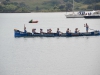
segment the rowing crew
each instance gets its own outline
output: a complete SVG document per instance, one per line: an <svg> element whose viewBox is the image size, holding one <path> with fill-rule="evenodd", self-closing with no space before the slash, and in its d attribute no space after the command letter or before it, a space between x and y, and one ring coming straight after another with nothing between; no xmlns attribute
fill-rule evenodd
<svg viewBox="0 0 100 75"><path fill-rule="evenodd" d="M83 25L85 26L83 27L86 27L86 32L88 32L89 27L87 23ZM66 34L71 33L71 29L70 31L69 28L67 28L66 33ZM57 29L57 34L62 34L62 33L59 29L58 27ZM32 29L32 34L38 33L36 31L36 29ZM52 29L47 29L47 33L52 33ZM75 28L75 33L79 33L80 29L79 31L78 28ZM40 29L40 33L42 34L46 32L43 32L43 29ZM25 24L24 26L24 32L26 33L27 32L26 29Z"/></svg>
<svg viewBox="0 0 100 75"><path fill-rule="evenodd" d="M57 33L60 34L64 33L60 31L58 27L57 29ZM47 29L47 33L52 33L52 29ZM36 30L37 29L32 29L32 33L35 34L33 33L37 33ZM72 32L68 29L70 28L67 28L66 33L70 33ZM79 31L77 27L75 30L75 33L78 33ZM40 33L43 34L41 33L46 33L42 31L44 30L42 29L40 29Z"/></svg>

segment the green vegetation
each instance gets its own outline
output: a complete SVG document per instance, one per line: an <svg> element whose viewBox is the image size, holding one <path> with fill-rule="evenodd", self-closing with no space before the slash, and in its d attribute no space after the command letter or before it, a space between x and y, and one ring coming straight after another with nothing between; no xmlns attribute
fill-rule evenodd
<svg viewBox="0 0 100 75"><path fill-rule="evenodd" d="M25 4L21 2L22 3L12 2L11 2L8 0L1 2L0 7L0 12L10 13L17 12L21 13L22 12L30 12L26 9L28 8Z"/></svg>
<svg viewBox="0 0 100 75"><path fill-rule="evenodd" d="M72 11L73 5L73 0L4 0L0 0L0 12L3 13L20 13L35 12L59 12L68 11ZM73 9L77 11L82 10L86 10L84 11L89 10L100 10L100 0L74 0L76 2L74 3L75 9Z"/></svg>

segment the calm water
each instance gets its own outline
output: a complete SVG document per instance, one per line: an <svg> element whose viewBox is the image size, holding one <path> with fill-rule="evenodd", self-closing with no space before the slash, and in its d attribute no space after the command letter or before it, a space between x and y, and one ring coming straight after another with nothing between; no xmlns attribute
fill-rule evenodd
<svg viewBox="0 0 100 75"><path fill-rule="evenodd" d="M56 32L56 29L59 27L62 32L65 32L67 28L70 28L71 32L75 32L74 31L75 28L79 28L80 32L85 32L84 23L88 23L89 27L92 29L100 30L100 19L83 19L85 18L78 19L80 18L74 19L66 19L65 15L66 13L64 12L62 13L12 13L6 13L8 14L2 13L0 15L0 75L100 75L100 36L92 36L72 37L47 37L49 38L45 37L25 38L14 38L14 29L18 29L23 31L23 28L24 24L26 25L27 29L27 31L31 32L32 28L36 28L38 30L36 30L38 33L40 28L42 28L45 30L42 30L46 32L46 29L51 28L52 28L53 32ZM40 21L36 24L30 24L27 22L31 19Z"/></svg>

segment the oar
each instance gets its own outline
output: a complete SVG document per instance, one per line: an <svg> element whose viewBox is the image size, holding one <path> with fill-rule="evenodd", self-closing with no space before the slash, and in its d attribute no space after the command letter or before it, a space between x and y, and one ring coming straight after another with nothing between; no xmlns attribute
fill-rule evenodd
<svg viewBox="0 0 100 75"><path fill-rule="evenodd" d="M96 30L94 29L88 28L91 30Z"/></svg>
<svg viewBox="0 0 100 75"><path fill-rule="evenodd" d="M100 33L100 30L97 30L89 28L90 30L99 31Z"/></svg>

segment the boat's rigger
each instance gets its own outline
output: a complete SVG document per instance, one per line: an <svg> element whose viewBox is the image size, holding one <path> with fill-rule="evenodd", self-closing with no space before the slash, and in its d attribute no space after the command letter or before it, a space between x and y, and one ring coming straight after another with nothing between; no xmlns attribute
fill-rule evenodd
<svg viewBox="0 0 100 75"><path fill-rule="evenodd" d="M44 34L38 33L33 34L29 32L26 33L18 30L15 30L14 28L14 36L17 37L65 37L78 36L93 36L100 35L100 31L96 31L90 32L86 33L88 32L76 33L67 33L69 34L64 33L60 34L54 33L42 33Z"/></svg>

